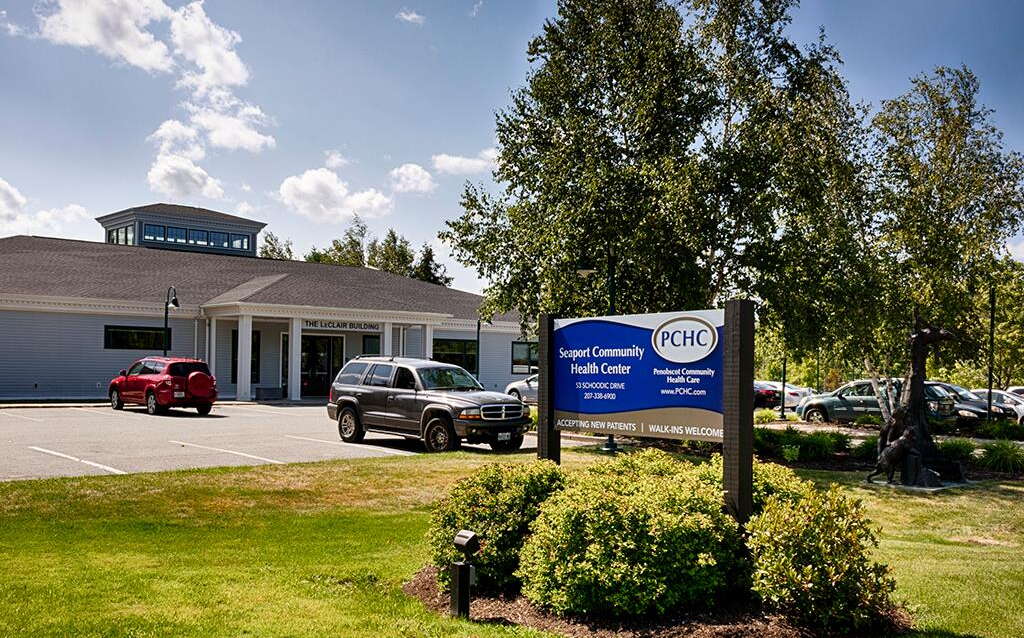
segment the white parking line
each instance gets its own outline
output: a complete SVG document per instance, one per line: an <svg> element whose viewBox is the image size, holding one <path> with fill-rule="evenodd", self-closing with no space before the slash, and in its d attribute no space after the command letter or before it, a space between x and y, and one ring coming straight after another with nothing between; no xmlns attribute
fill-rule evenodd
<svg viewBox="0 0 1024 638"><path fill-rule="evenodd" d="M17 414L12 413L5 409L4 410L0 410L0 414L11 417L40 423L45 422L41 419L38 419L33 417L29 417Z"/></svg>
<svg viewBox="0 0 1024 638"><path fill-rule="evenodd" d="M249 458L275 464L284 464L283 461L276 460L249 454L242 452L207 446L185 442L172 440L168 442L174 444L220 452Z"/></svg>
<svg viewBox="0 0 1024 638"><path fill-rule="evenodd" d="M328 440L306 437L290 435L283 435L287 438L342 446L371 451L378 451L387 454L401 455L403 456L416 455L415 452L401 450L397 450L381 447L362 444L357 444L340 441Z"/></svg>
<svg viewBox="0 0 1024 638"><path fill-rule="evenodd" d="M126 472L109 466L82 459L55 451L33 446L27 446L32 450L78 462L98 468L114 474L126 474Z"/></svg>

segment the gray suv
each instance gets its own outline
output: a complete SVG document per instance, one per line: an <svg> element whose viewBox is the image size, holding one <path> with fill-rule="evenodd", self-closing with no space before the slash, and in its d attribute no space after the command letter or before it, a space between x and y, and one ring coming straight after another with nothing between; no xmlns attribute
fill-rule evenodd
<svg viewBox="0 0 1024 638"><path fill-rule="evenodd" d="M345 365L332 384L327 408L330 419L338 424L339 436L346 442L360 442L368 430L423 440L428 452L456 450L463 440L470 443L487 442L495 451L513 451L521 447L525 433L531 425L529 408L520 401L506 394L486 391L470 373L458 366L430 360L392 357L372 356L356 358Z"/></svg>

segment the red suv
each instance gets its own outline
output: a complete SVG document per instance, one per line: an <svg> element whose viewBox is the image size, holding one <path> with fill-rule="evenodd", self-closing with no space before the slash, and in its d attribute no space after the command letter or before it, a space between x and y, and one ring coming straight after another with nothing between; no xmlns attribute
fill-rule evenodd
<svg viewBox="0 0 1024 638"><path fill-rule="evenodd" d="M200 415L208 415L217 398L216 379L212 376L206 363L200 360L184 358L149 357L137 361L127 370L123 370L109 384L108 394L112 409L121 410L126 403L145 405L150 415L162 413L171 407L195 407Z"/></svg>

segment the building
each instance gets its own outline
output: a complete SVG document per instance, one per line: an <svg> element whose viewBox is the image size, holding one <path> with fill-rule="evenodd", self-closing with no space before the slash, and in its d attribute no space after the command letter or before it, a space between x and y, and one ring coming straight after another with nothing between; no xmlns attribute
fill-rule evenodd
<svg viewBox="0 0 1024 638"><path fill-rule="evenodd" d="M180 307L169 310L168 354L206 359L218 381L221 397L243 400L283 398L296 399L326 396L331 382L343 363L360 354L389 354L432 358L458 364L474 372L487 389L502 390L508 382L525 377L536 364L536 344L520 338L519 321L512 315L497 316L489 323L479 321L480 296L372 269L257 258L256 245L263 223L205 209L155 203L97 217L104 230L105 243L19 235L0 240L0 399L72 399L105 397L108 380L136 359L163 351L163 318L169 286L175 288Z"/></svg>

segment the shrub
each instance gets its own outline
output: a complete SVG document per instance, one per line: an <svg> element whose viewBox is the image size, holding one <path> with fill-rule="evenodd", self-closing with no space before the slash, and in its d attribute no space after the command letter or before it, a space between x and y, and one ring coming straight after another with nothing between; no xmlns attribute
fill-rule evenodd
<svg viewBox="0 0 1024 638"><path fill-rule="evenodd" d="M479 535L481 549L473 561L477 569L478 587L483 591L499 591L515 587L519 583L514 574L518 567L519 553L530 524L537 516L541 505L550 495L563 487L564 475L558 466L548 461L537 461L526 464L489 464L456 483L434 510L427 537L430 547L432 563L439 568L438 579L442 588L448 589L450 577L448 565L462 557L453 544L454 534L463 529L471 529Z"/></svg>
<svg viewBox="0 0 1024 638"><path fill-rule="evenodd" d="M776 430L754 427L753 448L755 453L764 457L771 457L776 458L781 456L781 432Z"/></svg>
<svg viewBox="0 0 1024 638"><path fill-rule="evenodd" d="M984 438L1001 439L1024 440L1024 425L1019 424L1008 420L1003 419L984 423L977 430L978 435Z"/></svg>
<svg viewBox="0 0 1024 638"><path fill-rule="evenodd" d="M865 438L855 445L851 450L851 455L858 459L874 462L877 458L878 435L873 435Z"/></svg>
<svg viewBox="0 0 1024 638"><path fill-rule="evenodd" d="M794 412L787 412L786 415L786 420L790 422L795 422L799 421L799 416Z"/></svg>
<svg viewBox="0 0 1024 638"><path fill-rule="evenodd" d="M979 461L980 465L988 470L1015 474L1024 472L1024 448L1010 440L998 440L982 446L982 451Z"/></svg>
<svg viewBox="0 0 1024 638"><path fill-rule="evenodd" d="M854 420L854 424L858 426L878 426L882 425L882 421L880 417L872 414L861 414Z"/></svg>
<svg viewBox="0 0 1024 638"><path fill-rule="evenodd" d="M784 445L782 448L782 457L788 462L795 462L799 460L800 454L800 450L799 446L791 445Z"/></svg>
<svg viewBox="0 0 1024 638"><path fill-rule="evenodd" d="M644 452L601 465L606 467L586 472L544 503L521 552L521 565L517 575L522 579L524 595L533 603L558 613L635 616L706 607L734 580L742 545L738 524L722 511L722 490L699 479L692 465L674 461L669 455ZM624 474L615 473L614 468L627 468Z"/></svg>
<svg viewBox="0 0 1024 638"><path fill-rule="evenodd" d="M753 563L753 588L768 609L784 613L796 622L826 633L864 630L881 624L894 608L891 595L896 586L886 567L872 562L868 554L878 543L876 534L870 527L859 502L844 497L838 488L834 486L824 493L809 487L797 500L783 500L777 496L769 498L762 512L748 523L748 543Z"/></svg>
<svg viewBox="0 0 1024 638"><path fill-rule="evenodd" d="M776 495L785 500L799 498L811 483L801 479L789 468L773 463L761 462L755 458L753 466L753 504L755 513L760 511L770 496ZM723 457L719 454L714 454L708 463L698 465L692 469L700 480L712 486L719 491L723 491L723 476L724 466Z"/></svg>
<svg viewBox="0 0 1024 638"><path fill-rule="evenodd" d="M773 409L765 408L754 411L754 424L769 424L779 419L778 414Z"/></svg>
<svg viewBox="0 0 1024 638"><path fill-rule="evenodd" d="M965 464L973 460L973 456L976 449L976 445L971 440L962 438L951 438L938 443L937 447L941 455L948 460L958 462Z"/></svg>

